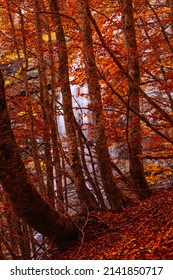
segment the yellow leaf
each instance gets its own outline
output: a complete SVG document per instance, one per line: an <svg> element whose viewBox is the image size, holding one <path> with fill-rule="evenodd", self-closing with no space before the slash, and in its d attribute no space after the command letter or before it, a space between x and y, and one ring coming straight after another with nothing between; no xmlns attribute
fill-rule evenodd
<svg viewBox="0 0 173 280"><path fill-rule="evenodd" d="M23 116L27 114L27 112L23 111L22 111L18 113L18 116Z"/></svg>

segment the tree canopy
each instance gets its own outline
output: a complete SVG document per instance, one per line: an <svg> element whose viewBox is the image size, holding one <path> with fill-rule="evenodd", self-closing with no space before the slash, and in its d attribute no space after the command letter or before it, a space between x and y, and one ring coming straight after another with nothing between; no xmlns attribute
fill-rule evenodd
<svg viewBox="0 0 173 280"><path fill-rule="evenodd" d="M7 251L11 258L38 258L36 247L49 248L49 242L55 242L58 246L77 237L83 239L85 222L80 220L82 215L88 217L90 211L110 210L115 211L124 209L130 201L147 199L159 184L172 186L172 172L173 144L172 135L173 117L173 8L172 1L128 0L111 1L61 0L3 0L0 4L0 82L0 209L1 216L0 221L0 255L4 256ZM37 233L41 234L41 245L36 240ZM24 236L23 241L19 241L21 235ZM8 235L3 236L4 230Z"/></svg>

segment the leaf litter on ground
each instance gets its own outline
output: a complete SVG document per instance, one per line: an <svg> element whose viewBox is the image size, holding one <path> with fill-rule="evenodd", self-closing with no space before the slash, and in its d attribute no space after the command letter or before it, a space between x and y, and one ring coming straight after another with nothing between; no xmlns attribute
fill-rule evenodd
<svg viewBox="0 0 173 280"><path fill-rule="evenodd" d="M144 200L133 203L129 203L121 212L101 211L92 211L89 215L88 220L84 229L82 237L77 243L73 244L61 252L57 252L56 259L67 259L71 260L75 259L82 260L86 259L91 260L172 260L173 258L173 188L155 191L151 196Z"/></svg>

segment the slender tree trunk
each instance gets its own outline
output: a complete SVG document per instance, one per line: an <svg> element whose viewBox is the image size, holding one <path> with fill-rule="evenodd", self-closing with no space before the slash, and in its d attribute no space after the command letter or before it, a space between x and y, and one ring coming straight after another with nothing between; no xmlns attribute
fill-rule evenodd
<svg viewBox="0 0 173 280"><path fill-rule="evenodd" d="M88 166L85 155L85 150L84 140L87 140L80 129L79 127L78 129L78 139L80 147L81 157L83 168L85 173L86 179L92 188L97 198L99 206L99 208L103 209L107 209L106 208L103 196L100 189L98 185L97 178L98 177L94 177L94 180L91 174L91 172L88 168ZM89 150L90 148L88 144L86 142L85 144L87 144L87 149ZM89 151L89 154L91 155L91 159L92 157L91 151Z"/></svg>
<svg viewBox="0 0 173 280"><path fill-rule="evenodd" d="M30 122L30 137L32 148L32 154L34 162L38 180L39 184L39 189L42 195L44 195L46 190L45 191L45 186L44 182L43 173L41 169L37 144L35 133L34 117L32 105L32 101L31 94L29 89L29 85L27 77L28 67L28 59L29 61L28 53L28 49L27 42L25 34L26 33L24 20L23 15L20 9L19 8L20 21L22 37L23 49L23 54L25 61L25 66L23 66L22 58L21 58L18 44L17 39L15 35L15 30L13 25L13 35L15 39L15 43L18 55L18 58L22 72L23 79L25 92L26 92L27 104ZM9 12L10 14L10 9Z"/></svg>
<svg viewBox="0 0 173 280"><path fill-rule="evenodd" d="M8 225L8 236L7 240L9 240L9 244L14 253L14 254L19 256L20 254L18 239L18 225L19 220L16 216L13 211L8 211L5 216L7 225ZM8 206L9 204L9 198L8 200Z"/></svg>
<svg viewBox="0 0 173 280"><path fill-rule="evenodd" d="M142 161L137 157L142 153L141 138L140 118L134 114L131 110L129 110L128 129L128 141L130 156L130 173L133 184L138 194L141 198L146 196L149 194L148 189L148 185L145 177L143 165ZM131 78L138 84L140 84L140 71L138 57L136 37L133 14L132 1L130 0L119 0L120 7L122 15L123 26L123 30L125 39L127 53L128 67L128 73ZM129 83L128 95L129 101L129 107L134 109L134 111L139 113L139 92L137 88L130 82Z"/></svg>
<svg viewBox="0 0 173 280"><path fill-rule="evenodd" d="M9 117L7 112L5 96L4 83L3 78L1 72L0 73L0 145L0 183L5 191L8 195L16 212L25 222L36 230L55 242L58 245L63 242L71 240L77 235L78 231L77 227L71 220L68 216L61 214L57 212L46 202L32 185L29 179L25 168L18 152L17 146L12 132Z"/></svg>
<svg viewBox="0 0 173 280"><path fill-rule="evenodd" d="M48 33L48 50L50 59L51 81L51 93L50 91L49 93L47 89L47 95L49 95L49 105L50 109L47 112L49 123L51 135L52 145L52 153L54 169L54 178L55 184L54 189L57 189L57 196L56 203L59 210L64 211L63 207L64 201L63 195L62 178L62 174L61 161L60 154L59 150L60 146L58 138L59 136L58 127L56 121L56 110L55 106L56 98L56 75L54 57L54 53L51 35L51 29L49 21L47 17L45 19L44 18L45 22L46 29ZM44 1L40 0L39 1L39 2L41 9L46 10L46 7ZM54 194L54 201L55 199L55 195L53 190L53 194L49 193L51 198ZM48 85L45 87L48 88Z"/></svg>
<svg viewBox="0 0 173 280"><path fill-rule="evenodd" d="M36 25L37 37L38 59L38 72L39 76L40 92L40 99L43 117L43 124L44 122L43 133L44 149L46 168L46 177L47 191L47 195L49 199L49 201L53 207L55 206L54 195L54 187L53 170L53 166L51 150L52 150L50 138L50 133L51 135L50 129L51 125L50 121L51 109L47 84L46 67L46 63L44 59L43 38L41 22L41 19L39 13L39 5L38 1L35 1L35 17Z"/></svg>
<svg viewBox="0 0 173 280"><path fill-rule="evenodd" d="M29 225L28 227L21 219L17 224L16 231L18 240L18 244L20 248L20 255L22 259L27 260L32 259L30 247L29 229ZM19 254L18 255L19 257Z"/></svg>
<svg viewBox="0 0 173 280"><path fill-rule="evenodd" d="M71 163L71 167L74 177L74 181L77 193L80 200L83 205L85 204L84 208L93 208L97 207L97 205L94 197L86 186L79 154L75 124L75 119L74 114L72 108L72 101L70 85L69 79L68 68L68 58L64 32L62 25L61 20L59 13L60 9L60 3L56 0L49 0L50 8L52 12L52 18L54 25L56 29L56 35L58 51L59 63L59 70L58 68L59 76L59 80L61 88L63 103L63 108L65 124L68 144L70 161Z"/></svg>
<svg viewBox="0 0 173 280"><path fill-rule="evenodd" d="M89 93L91 100L92 104L92 108L93 122L95 135L96 147L98 158L99 167L103 185L105 192L111 207L114 210L118 208L122 205L123 198L121 192L116 186L112 170L111 162L109 153L108 148L106 135L105 128L105 122L102 105L101 96L98 73L95 58L92 39L92 32L90 24L89 13L89 6L87 0L78 0L78 9L80 21L80 29L82 41L84 58L85 62L85 67L87 78Z"/></svg>

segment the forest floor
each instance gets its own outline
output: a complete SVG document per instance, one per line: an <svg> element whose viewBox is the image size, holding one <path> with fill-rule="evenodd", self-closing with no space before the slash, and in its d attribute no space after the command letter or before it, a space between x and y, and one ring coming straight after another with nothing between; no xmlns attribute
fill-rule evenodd
<svg viewBox="0 0 173 280"><path fill-rule="evenodd" d="M86 259L91 260L145 260L173 260L173 188L171 188L152 192L154 193L145 200L141 201L136 200L136 202L130 203L120 212L110 212L112 211L102 212L94 211L86 218L85 225L81 232L81 239L75 244L70 244L70 246L63 251L56 254L56 259L63 259L74 260L72 259L82 260Z"/></svg>

